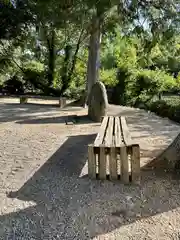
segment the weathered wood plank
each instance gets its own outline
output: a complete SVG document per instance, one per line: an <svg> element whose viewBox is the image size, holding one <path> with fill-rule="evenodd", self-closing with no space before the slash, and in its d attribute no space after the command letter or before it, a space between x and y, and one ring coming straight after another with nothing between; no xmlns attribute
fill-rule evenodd
<svg viewBox="0 0 180 240"><path fill-rule="evenodd" d="M99 133L98 133L94 143L94 146L97 147L101 145L103 141L106 129L108 122L108 116L107 116L105 117L104 117L100 127Z"/></svg>
<svg viewBox="0 0 180 240"><path fill-rule="evenodd" d="M118 147L122 146L122 138L121 133L120 118L119 117L115 117L115 146Z"/></svg>
<svg viewBox="0 0 180 240"><path fill-rule="evenodd" d="M96 160L94 152L94 149L93 145L89 145L88 148L88 174L90 178L95 179L96 177Z"/></svg>
<svg viewBox="0 0 180 240"><path fill-rule="evenodd" d="M124 146L125 147L121 147L120 152L121 169L121 180L125 183L129 183L129 165L127 152L127 148Z"/></svg>
<svg viewBox="0 0 180 240"><path fill-rule="evenodd" d="M130 134L126 121L125 117L120 117L121 127L122 134L125 145L127 145L127 146L132 144L132 139L130 135Z"/></svg>
<svg viewBox="0 0 180 240"><path fill-rule="evenodd" d="M113 117L109 117L108 125L107 128L104 139L104 143L103 144L107 147L111 147L113 144L113 131L114 123L114 119Z"/></svg>
<svg viewBox="0 0 180 240"><path fill-rule="evenodd" d="M131 164L131 168L132 182L136 184L139 184L140 182L140 149L138 145L136 146L132 146Z"/></svg>
<svg viewBox="0 0 180 240"><path fill-rule="evenodd" d="M103 180L107 179L106 178L106 158L105 149L104 147L100 147L99 162L99 178Z"/></svg>
<svg viewBox="0 0 180 240"><path fill-rule="evenodd" d="M115 147L111 147L110 152L110 156L108 157L110 157L109 161L110 169L110 179L112 180L116 180L118 179L117 168L117 160L116 149Z"/></svg>

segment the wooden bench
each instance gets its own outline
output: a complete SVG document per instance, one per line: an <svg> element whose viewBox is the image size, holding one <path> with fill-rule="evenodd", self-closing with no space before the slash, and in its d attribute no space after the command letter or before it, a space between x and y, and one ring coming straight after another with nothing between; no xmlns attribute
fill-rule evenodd
<svg viewBox="0 0 180 240"><path fill-rule="evenodd" d="M94 144L88 145L88 174L90 178L94 179L98 178L103 180L107 178L111 180L115 180L120 179L125 183L133 182L138 184L140 181L140 149L138 144L132 141L129 130L127 126L125 117L118 117L108 116L104 117L98 134L94 142Z"/></svg>
<svg viewBox="0 0 180 240"><path fill-rule="evenodd" d="M34 99L49 100L59 100L59 107L62 108L66 105L66 98L64 97L57 98L49 97L39 96L35 96L21 95L23 96L19 96L20 100L20 104L24 104L28 102L28 99L32 98L31 99L35 98Z"/></svg>

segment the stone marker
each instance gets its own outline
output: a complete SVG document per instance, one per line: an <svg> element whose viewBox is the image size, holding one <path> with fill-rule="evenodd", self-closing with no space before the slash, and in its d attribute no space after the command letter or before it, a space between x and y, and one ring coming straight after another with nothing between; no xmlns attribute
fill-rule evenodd
<svg viewBox="0 0 180 240"><path fill-rule="evenodd" d="M103 116L107 115L108 101L108 99L106 89L103 83L99 81L92 86L92 87L88 100L88 115L91 120L98 122L100 122Z"/></svg>

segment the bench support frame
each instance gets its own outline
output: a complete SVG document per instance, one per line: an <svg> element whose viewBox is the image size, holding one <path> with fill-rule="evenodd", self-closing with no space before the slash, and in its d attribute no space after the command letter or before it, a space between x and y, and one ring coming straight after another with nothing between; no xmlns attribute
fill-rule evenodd
<svg viewBox="0 0 180 240"><path fill-rule="evenodd" d="M126 122L125 117L108 117L104 117L98 134L94 142L94 144L88 145L88 174L90 178L95 179L99 179L104 180L108 178L111 180L116 180L120 179L122 182L127 183L132 182L139 185L140 179L140 148L138 144L132 141Z"/></svg>

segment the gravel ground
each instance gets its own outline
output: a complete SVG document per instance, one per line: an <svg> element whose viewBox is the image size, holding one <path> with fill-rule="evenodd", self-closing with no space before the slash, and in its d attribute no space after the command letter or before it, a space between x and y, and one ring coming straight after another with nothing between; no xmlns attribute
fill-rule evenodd
<svg viewBox="0 0 180 240"><path fill-rule="evenodd" d="M76 107L67 107L62 110L54 106L54 102L41 102L41 104L33 104L19 105L16 99L0 99L0 221L0 239L15 240L50 240L57 239L68 240L75 239L79 240L94 239L104 240L108 239L148 239L159 240L180 239L180 191L179 186L180 180L169 174L162 172L142 171L141 186L124 185L119 182L89 180L87 176L87 144L92 141L99 128L99 124L83 121L78 124L70 125L65 125L65 119L69 116L76 114L82 115L86 114L86 110ZM133 136L141 145L141 162L142 166L152 159L164 149L180 131L178 125L170 121L145 112L141 110L124 107L110 106L109 114L126 116Z"/></svg>

